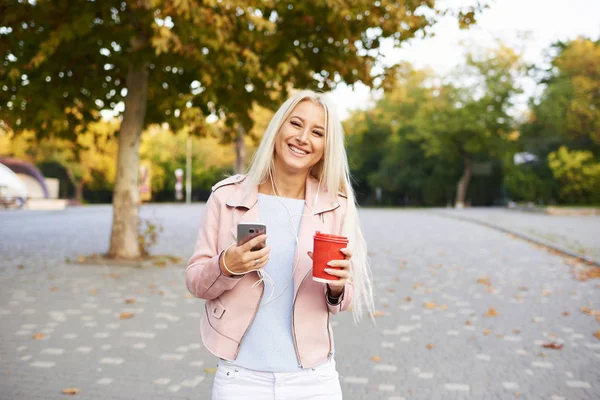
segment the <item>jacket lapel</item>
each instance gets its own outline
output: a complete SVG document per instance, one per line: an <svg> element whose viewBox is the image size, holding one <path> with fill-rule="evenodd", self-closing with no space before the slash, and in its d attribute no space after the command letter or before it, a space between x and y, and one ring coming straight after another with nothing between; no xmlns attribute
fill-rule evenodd
<svg viewBox="0 0 600 400"><path fill-rule="evenodd" d="M258 200L258 187L249 187L246 182L239 185L233 195L226 202L227 206L233 207L235 217L230 231L233 237L237 242L237 225L241 222L259 222L259 216L257 204Z"/></svg>

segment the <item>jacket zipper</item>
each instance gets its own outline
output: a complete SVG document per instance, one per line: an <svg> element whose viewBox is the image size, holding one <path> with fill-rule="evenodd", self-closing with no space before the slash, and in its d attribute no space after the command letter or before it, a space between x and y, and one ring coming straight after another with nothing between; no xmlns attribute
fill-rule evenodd
<svg viewBox="0 0 600 400"><path fill-rule="evenodd" d="M298 288L298 290L294 299L293 305L292 322L292 330L294 342L295 349L299 363L300 368L303 368L301 358L299 353L298 348L295 332L295 308L296 300L298 296L298 294L303 283L307 276L310 274L311 270L309 270L304 277L301 282Z"/></svg>
<svg viewBox="0 0 600 400"><path fill-rule="evenodd" d="M261 294L258 302L255 308L253 316L238 344L234 358L235 359L237 358L241 344L246 334L253 322L257 313L264 294L264 283L265 282L261 283Z"/></svg>

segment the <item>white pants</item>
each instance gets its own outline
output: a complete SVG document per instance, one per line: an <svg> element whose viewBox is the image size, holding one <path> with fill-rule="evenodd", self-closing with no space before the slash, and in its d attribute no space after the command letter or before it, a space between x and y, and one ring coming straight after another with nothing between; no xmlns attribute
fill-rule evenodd
<svg viewBox="0 0 600 400"><path fill-rule="evenodd" d="M215 376L212 395L212 400L342 400L342 394L338 374L335 367L334 359L315 367L292 372L281 373L263 372L251 370L220 361Z"/></svg>

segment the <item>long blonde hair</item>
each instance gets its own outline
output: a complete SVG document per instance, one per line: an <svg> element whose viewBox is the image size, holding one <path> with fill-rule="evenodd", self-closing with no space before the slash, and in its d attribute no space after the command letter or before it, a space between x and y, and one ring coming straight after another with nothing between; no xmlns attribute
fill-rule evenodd
<svg viewBox="0 0 600 400"><path fill-rule="evenodd" d="M311 169L311 173L329 193L341 193L347 196L348 202L347 211L343 225L343 234L349 238L349 246L353 253L351 260L352 279L354 286L353 313L355 322L359 321L366 310L372 318L374 314L374 306L371 271L368 259L366 242L362 233L358 216L356 200L352 186L346 151L344 145L344 131L340 120L336 113L335 109L325 96L309 90L303 90L295 93L279 108L271 120L258 147L248 171L248 184L257 186L268 178L272 168L275 148L275 139L283 124L297 105L304 101L311 101L322 106L325 110L326 120L326 137L324 157Z"/></svg>

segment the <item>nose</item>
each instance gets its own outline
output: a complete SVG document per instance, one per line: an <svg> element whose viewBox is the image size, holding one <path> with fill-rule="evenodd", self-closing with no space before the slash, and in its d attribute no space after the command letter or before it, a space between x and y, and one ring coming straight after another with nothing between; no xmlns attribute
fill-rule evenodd
<svg viewBox="0 0 600 400"><path fill-rule="evenodd" d="M296 136L296 139L299 144L302 143L307 143L308 140L309 130L307 127L306 129L304 129L300 135Z"/></svg>

